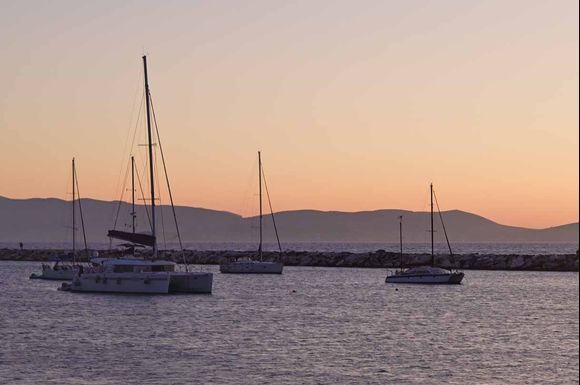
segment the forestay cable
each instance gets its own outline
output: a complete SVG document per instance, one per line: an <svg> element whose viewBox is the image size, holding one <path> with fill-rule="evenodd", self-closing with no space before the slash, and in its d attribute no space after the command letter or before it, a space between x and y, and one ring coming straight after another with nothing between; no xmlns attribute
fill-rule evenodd
<svg viewBox="0 0 580 385"><path fill-rule="evenodd" d="M270 197L267 185L265 174L262 166L261 172L264 180L264 184L266 191L266 193L270 210L276 237L280 253L281 254L282 254L282 250L280 242L277 228L275 220L274 211L273 211Z"/></svg>

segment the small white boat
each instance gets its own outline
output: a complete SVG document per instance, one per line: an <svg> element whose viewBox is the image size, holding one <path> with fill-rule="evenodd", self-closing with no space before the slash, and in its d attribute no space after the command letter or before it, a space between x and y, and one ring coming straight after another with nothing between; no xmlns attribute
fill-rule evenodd
<svg viewBox="0 0 580 385"><path fill-rule="evenodd" d="M400 269L393 273L389 272L385 280L386 283L428 284L461 284L464 276L464 272L454 271L435 266L434 241L433 210L433 199L434 195L432 183L430 186L431 202L431 266L426 266L412 267L404 270L403 258L402 225L402 216L399 217L400 249ZM450 254L452 257L453 255L440 211L439 213Z"/></svg>
<svg viewBox="0 0 580 385"><path fill-rule="evenodd" d="M261 159L261 152L258 152L258 164L259 186L259 242L258 251L256 259L249 258L251 259L229 261L220 265L220 272L224 274L282 274L283 270L283 264L279 262L268 261L264 261L262 252L263 242L262 224L263 222L262 197L262 176L264 176ZM265 184L274 228L281 256L282 252L279 238L273 211L270 203L270 199L267 187L267 184Z"/></svg>
<svg viewBox="0 0 580 385"><path fill-rule="evenodd" d="M245 260L239 260L230 262L220 265L220 272L227 274L282 274L283 268L283 264L278 262L265 261Z"/></svg>
<svg viewBox="0 0 580 385"><path fill-rule="evenodd" d="M68 281L72 280L79 266L77 265L62 264L58 262L53 266L46 264L42 264L42 270L41 274L34 273L30 275L30 279L58 280Z"/></svg>
<svg viewBox="0 0 580 385"><path fill-rule="evenodd" d="M81 267L71 283L64 283L59 290L77 292L137 293L146 294L191 293L208 294L212 292L213 274L204 272L181 272L175 271L176 264L170 261L160 260L149 260L138 258L125 257L121 258L96 258L91 260L92 266L88 268Z"/></svg>
<svg viewBox="0 0 580 385"><path fill-rule="evenodd" d="M88 258L89 253L86 240L84 222L82 214L82 208L80 199L80 195L78 192L78 181L76 171L75 160L73 157L72 162L72 183L73 187L72 192L72 252L67 255L58 258L54 265L42 264L42 272L39 274L34 273L29 276L30 279L59 280L69 281L72 280L80 265L76 262L76 198L78 194L78 204L81 217L81 223L86 254Z"/></svg>

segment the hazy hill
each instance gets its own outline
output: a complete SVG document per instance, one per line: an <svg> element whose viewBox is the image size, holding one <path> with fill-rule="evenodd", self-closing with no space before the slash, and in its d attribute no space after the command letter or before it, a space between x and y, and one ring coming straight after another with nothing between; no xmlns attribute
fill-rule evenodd
<svg viewBox="0 0 580 385"><path fill-rule="evenodd" d="M298 210L277 213L275 219L282 240L288 242L398 242L398 215L404 216L403 229L405 242L426 242L429 238L429 213L400 210L383 210L356 212ZM59 242L70 241L72 221L71 203L58 199L12 199L0 197L0 242ZM457 210L442 212L446 227L451 242L578 242L579 224L575 223L539 230L502 225L477 215ZM188 207L175 207L183 241L230 242L246 242L257 240L257 217L247 218L228 212ZM115 212L120 211L116 228L131 231L130 204L124 203L82 199L82 210L89 242L107 242L106 232L113 227ZM164 227L167 241L176 241L176 234L170 206L162 206L157 224L161 235ZM137 231L145 231L149 228L147 216L143 206L137 206ZM271 218L267 215L264 219L264 235L266 241L274 241L274 235ZM436 238L439 242L445 240L437 214L435 218ZM81 240L80 215L77 209L77 239Z"/></svg>

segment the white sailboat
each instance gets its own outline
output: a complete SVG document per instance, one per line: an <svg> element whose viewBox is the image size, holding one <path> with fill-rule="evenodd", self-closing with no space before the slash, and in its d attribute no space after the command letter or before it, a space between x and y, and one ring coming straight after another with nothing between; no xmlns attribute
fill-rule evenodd
<svg viewBox="0 0 580 385"><path fill-rule="evenodd" d="M401 250L400 269L393 274L388 275L385 279L386 283L430 284L460 284L464 276L463 272L454 271L435 266L434 243L433 212L433 184L430 185L431 203L431 262L430 266L424 266L414 267L404 270L403 265L402 242L402 217L400 217L400 240ZM452 252L443 223L443 228L451 256Z"/></svg>
<svg viewBox="0 0 580 385"><path fill-rule="evenodd" d="M156 233L155 183L154 176L154 161L151 122L151 101L148 81L146 56L143 57L148 143L149 172L151 209L151 234L135 233L134 228L132 232L109 230L109 237L128 241L134 244L153 247L153 254L152 259L138 258L133 255L120 258L96 258L91 260L91 266L87 268L81 268L75 276L71 284L64 283L60 290L76 292L129 293L154 294L183 293L212 293L213 273L188 271L187 264L185 272L176 271L174 262L158 259L158 253ZM163 160L163 155L159 137L157 137L162 156ZM173 208L173 201L170 188L169 191ZM133 219L135 211L133 207Z"/></svg>
<svg viewBox="0 0 580 385"><path fill-rule="evenodd" d="M52 265L45 263L42 264L42 271L40 274L32 273L29 278L32 279L55 280L56 281L71 281L73 278L78 266L72 264L68 264L60 258Z"/></svg>
<svg viewBox="0 0 580 385"><path fill-rule="evenodd" d="M269 261L263 261L263 228L262 191L262 181L263 171L261 159L261 152L258 152L258 164L259 186L259 240L258 255L256 259L252 258L241 260L230 261L220 265L220 272L226 274L282 274L283 268L283 264L279 262ZM274 214L270 204L271 213L280 251L281 254L282 252L274 217Z"/></svg>
<svg viewBox="0 0 580 385"><path fill-rule="evenodd" d="M72 248L72 252L67 255L59 256L56 262L52 265L44 263L42 265L42 272L39 274L34 273L30 275L30 279L58 280L67 281L72 280L80 265L76 262L76 196L79 195L79 201L78 203L81 215L81 223L85 247L88 257L88 253L84 225L84 221L82 217L82 208L80 200L80 194L75 194L78 190L78 181L76 175L75 159L73 157L72 162L72 183L73 187L72 192Z"/></svg>

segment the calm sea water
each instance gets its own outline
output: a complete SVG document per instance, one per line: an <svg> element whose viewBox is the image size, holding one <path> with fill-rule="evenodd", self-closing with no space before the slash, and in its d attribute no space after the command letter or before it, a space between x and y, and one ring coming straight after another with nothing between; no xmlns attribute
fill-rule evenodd
<svg viewBox="0 0 580 385"><path fill-rule="evenodd" d="M385 270L299 267L286 267L282 276L239 276L218 274L216 266L204 267L214 272L214 295L180 295L162 296L81 294L56 291L58 283L28 279L29 274L40 269L39 263L0 261L0 383L5 384L325 384L349 383L382 384L577 384L579 364L579 273L467 271L464 285L434 287L384 284Z"/></svg>
<svg viewBox="0 0 580 385"><path fill-rule="evenodd" d="M451 245L455 254L470 254L474 253L487 254L498 254L502 255L509 254L535 255L542 254L575 254L580 244L571 242L553 243L459 243ZM302 242L298 243L282 243L283 250L305 251L370 252L382 249L387 251L398 252L400 247L398 243L363 243L341 242ZM227 243L211 242L184 242L184 248L194 250L231 250L248 251L257 249L257 243L249 243L231 242ZM34 249L42 249L46 248L63 249L71 248L71 244L63 242L27 242L24 247ZM404 253L423 253L430 252L430 244L424 243L409 243L404 245ZM163 249L178 249L180 244L173 242L160 243L159 247ZM109 242L103 243L89 243L90 248L102 250L109 248ZM446 243L436 243L435 248L436 252L447 254L448 250ZM0 248L19 248L18 242L0 242ZM264 250L271 251L278 251L278 243L264 243Z"/></svg>

